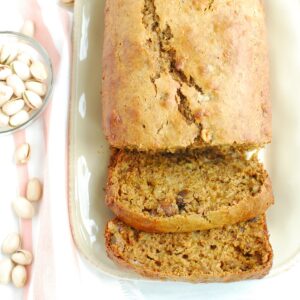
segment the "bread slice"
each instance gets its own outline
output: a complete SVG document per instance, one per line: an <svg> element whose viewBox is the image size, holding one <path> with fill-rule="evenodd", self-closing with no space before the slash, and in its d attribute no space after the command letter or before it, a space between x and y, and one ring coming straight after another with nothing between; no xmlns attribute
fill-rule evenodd
<svg viewBox="0 0 300 300"><path fill-rule="evenodd" d="M261 216L246 222L228 226L222 229L216 229L186 233L145 233L132 228L117 219L110 221L106 229L106 247L108 256L116 262L133 270L147 277L162 279L196 282L224 282L258 278L265 276L271 268L273 254L268 238L265 216Z"/></svg>
<svg viewBox="0 0 300 300"><path fill-rule="evenodd" d="M106 192L106 203L121 220L137 229L150 232L189 232L197 230L205 230L239 222L245 221L265 212L268 207L274 202L270 179L255 155L251 159L247 159L243 153L232 149L221 151L209 149L205 150L188 151L183 154L178 153L174 154L153 154L136 152L118 151L112 156Z"/></svg>

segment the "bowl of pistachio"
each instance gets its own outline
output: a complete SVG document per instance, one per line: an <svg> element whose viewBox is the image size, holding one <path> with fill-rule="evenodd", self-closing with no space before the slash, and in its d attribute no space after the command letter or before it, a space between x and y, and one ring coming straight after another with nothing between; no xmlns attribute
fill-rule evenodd
<svg viewBox="0 0 300 300"><path fill-rule="evenodd" d="M0 134L6 134L11 133L26 127L39 117L47 105L51 95L53 84L53 71L51 61L45 49L34 39L23 34L15 32L0 32Z"/></svg>

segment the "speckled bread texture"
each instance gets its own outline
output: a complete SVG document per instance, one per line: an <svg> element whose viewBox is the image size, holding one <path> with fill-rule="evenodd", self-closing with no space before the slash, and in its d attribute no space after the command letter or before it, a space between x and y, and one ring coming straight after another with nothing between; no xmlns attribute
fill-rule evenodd
<svg viewBox="0 0 300 300"><path fill-rule="evenodd" d="M195 282L224 282L258 278L265 276L271 268L273 255L271 246L268 239L268 234L264 215L246 222L228 226L222 229L214 229L207 231L200 231L189 233L147 233L139 231L128 226L116 219L108 223L105 236L107 253L114 261L139 273L144 276L159 279L175 280Z"/></svg>
<svg viewBox="0 0 300 300"><path fill-rule="evenodd" d="M106 0L105 19L105 34L103 54L103 80L102 91L103 113L103 124L106 137L113 147L143 150L165 150L174 151L181 148L192 147L202 147L208 145L261 145L271 142L271 111L269 97L268 59L263 7L260 0L190 0L186 1L176 0Z"/></svg>
<svg viewBox="0 0 300 300"><path fill-rule="evenodd" d="M274 201L270 179L255 155L250 160L241 152L229 150L224 153L210 149L196 150L173 154L163 153L150 154L142 152L124 151L116 151L111 160L106 191L106 202L120 220L137 229L149 232L189 232L197 230L205 230L245 221L265 212Z"/></svg>

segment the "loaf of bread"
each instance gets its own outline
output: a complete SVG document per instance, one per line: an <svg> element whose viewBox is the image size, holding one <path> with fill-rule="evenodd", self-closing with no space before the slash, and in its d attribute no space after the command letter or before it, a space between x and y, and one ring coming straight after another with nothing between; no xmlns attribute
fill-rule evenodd
<svg viewBox="0 0 300 300"><path fill-rule="evenodd" d="M106 0L102 82L103 126L106 137L113 150L106 189L106 203L118 217L108 223L105 234L107 254L115 261L145 276L154 278L195 282L224 282L263 277L271 269L273 253L269 241L264 212L274 201L269 177L255 155L249 158L245 154L246 150L260 148L271 141L271 108L269 96L269 75L267 43L264 12L261 0Z"/></svg>
<svg viewBox="0 0 300 300"><path fill-rule="evenodd" d="M186 1L178 0L107 0L105 12L105 33L103 55L103 79L102 90L103 112L103 124L106 137L112 147L142 150L173 151L181 148L226 145L244 145L255 146L267 144L271 139L271 111L269 97L268 68L268 60L263 8L260 0L217 0Z"/></svg>
<svg viewBox="0 0 300 300"><path fill-rule="evenodd" d="M106 202L120 220L138 229L150 232L187 232L222 227L227 224L232 224L250 219L265 212L274 201L269 177L255 155L248 160L243 153L232 149L222 152L212 149L198 150L181 153L157 153L151 154L140 152L118 150L112 157L109 169L108 180L106 191Z"/></svg>
<svg viewBox="0 0 300 300"><path fill-rule="evenodd" d="M207 231L200 231L189 233L147 233L136 230L115 219L108 223L106 231L106 246L108 255L115 261L122 265L132 269L141 274L148 277L164 279L197 282L222 282L256 278L260 278L267 274L272 264L272 249L268 239L268 235L264 215L246 222L228 226L222 229L214 229Z"/></svg>

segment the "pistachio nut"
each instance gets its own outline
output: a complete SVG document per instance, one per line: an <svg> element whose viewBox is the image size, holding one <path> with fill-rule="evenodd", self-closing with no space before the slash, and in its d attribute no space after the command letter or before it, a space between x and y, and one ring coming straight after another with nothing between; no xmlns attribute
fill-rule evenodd
<svg viewBox="0 0 300 300"><path fill-rule="evenodd" d="M9 124L9 125L13 127L17 127L25 123L29 120L30 117L28 112L27 111L23 109L14 115L10 117Z"/></svg>
<svg viewBox="0 0 300 300"><path fill-rule="evenodd" d="M24 63L28 66L30 66L31 62L31 58L29 54L25 52L23 52L19 54L16 59L18 61L20 61Z"/></svg>
<svg viewBox="0 0 300 300"><path fill-rule="evenodd" d="M31 20L26 20L23 25L21 29L21 33L22 33L30 37L33 37L35 32L35 25L33 21Z"/></svg>
<svg viewBox="0 0 300 300"><path fill-rule="evenodd" d="M21 111L24 107L25 103L23 99L17 99L15 100L11 100L5 103L2 107L2 111L8 116L12 116Z"/></svg>
<svg viewBox="0 0 300 300"><path fill-rule="evenodd" d="M1 64L5 64L10 55L12 51L11 46L9 45L3 45L1 50L0 61Z"/></svg>
<svg viewBox="0 0 300 300"><path fill-rule="evenodd" d="M12 205L13 209L17 216L23 219L30 219L34 216L35 212L34 205L33 207L32 203L23 197L20 196L13 200Z"/></svg>
<svg viewBox="0 0 300 300"><path fill-rule="evenodd" d="M47 91L47 87L45 83L36 81L28 80L30 81L26 81L25 84L26 89L35 93L41 97L45 96Z"/></svg>
<svg viewBox="0 0 300 300"><path fill-rule="evenodd" d="M10 67L6 65L0 65L0 80L6 80L8 76L12 74L12 71Z"/></svg>
<svg viewBox="0 0 300 300"><path fill-rule="evenodd" d="M28 143L24 143L17 147L17 148L15 152L15 162L18 164L23 164L27 163L30 158L31 150L31 148L29 144Z"/></svg>
<svg viewBox="0 0 300 300"><path fill-rule="evenodd" d="M14 263L21 265L30 265L32 263L33 257L31 252L26 250L21 249L12 254L11 258Z"/></svg>
<svg viewBox="0 0 300 300"><path fill-rule="evenodd" d="M9 117L0 110L0 128L3 127L7 127L9 124Z"/></svg>
<svg viewBox="0 0 300 300"><path fill-rule="evenodd" d="M11 233L5 238L2 244L2 248L1 249L3 254L12 254L18 250L20 248L21 244L21 239L19 234L17 233Z"/></svg>
<svg viewBox="0 0 300 300"><path fill-rule="evenodd" d="M16 58L18 54L18 47L15 45L13 45L11 49L11 52L9 56L6 61L7 66L8 65L12 63Z"/></svg>
<svg viewBox="0 0 300 300"><path fill-rule="evenodd" d="M13 71L21 80L25 81L29 79L31 75L30 70L26 63L16 60L11 65L11 67Z"/></svg>
<svg viewBox="0 0 300 300"><path fill-rule="evenodd" d="M0 106L1 108L3 104L10 100L13 95L13 89L9 86L7 86L3 84L1 84L0 87Z"/></svg>
<svg viewBox="0 0 300 300"><path fill-rule="evenodd" d="M30 201L34 201L32 202L38 201L41 199L43 191L43 187L42 184L38 178L34 178L30 179L27 185L26 196L26 198Z"/></svg>
<svg viewBox="0 0 300 300"><path fill-rule="evenodd" d="M48 75L44 64L42 62L38 61L35 61L31 64L30 69L31 73L33 77L39 81L43 81L47 79Z"/></svg>
<svg viewBox="0 0 300 300"><path fill-rule="evenodd" d="M15 95L18 97L21 97L22 94L25 90L25 85L21 78L17 75L15 74L11 74L13 75L8 76L6 80L6 82L8 86L12 87L13 90Z"/></svg>
<svg viewBox="0 0 300 300"><path fill-rule="evenodd" d="M12 271L14 266L13 262L9 258L5 258L1 260L0 261L0 283L3 284L8 284L11 280Z"/></svg>
<svg viewBox="0 0 300 300"><path fill-rule="evenodd" d="M20 265L18 265L14 267L12 271L11 276L12 281L15 286L15 287L20 288L24 287L26 283L27 279L27 272L25 267Z"/></svg>
<svg viewBox="0 0 300 300"><path fill-rule="evenodd" d="M37 94L31 91L25 91L23 94L23 98L27 106L34 110L38 109L39 108L42 106L43 102L40 96Z"/></svg>

